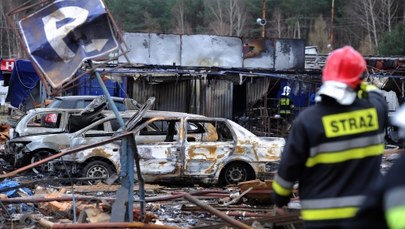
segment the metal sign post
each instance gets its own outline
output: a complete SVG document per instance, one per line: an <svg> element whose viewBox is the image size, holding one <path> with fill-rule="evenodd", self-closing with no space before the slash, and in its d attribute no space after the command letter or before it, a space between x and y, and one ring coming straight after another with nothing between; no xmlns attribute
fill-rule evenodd
<svg viewBox="0 0 405 229"><path fill-rule="evenodd" d="M127 138L123 138L121 144L121 153L120 157L121 169L121 173L120 175L122 179L121 186L117 193L117 201L113 203L111 222L123 222L121 221L132 222L133 220L133 214L134 190L134 154ZM121 128L125 130L125 125L124 121L120 115L118 110L109 93L99 73L94 71L95 76L99 83L106 98L114 113ZM125 208L125 211L122 211L122 208ZM132 146L136 148L136 145Z"/></svg>

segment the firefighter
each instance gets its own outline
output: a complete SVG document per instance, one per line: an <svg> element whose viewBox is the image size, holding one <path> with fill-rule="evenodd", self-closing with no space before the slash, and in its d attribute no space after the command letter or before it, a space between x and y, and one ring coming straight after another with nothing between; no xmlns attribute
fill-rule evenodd
<svg viewBox="0 0 405 229"><path fill-rule="evenodd" d="M385 175L383 179L370 193L366 198L363 204L352 222L350 223L348 228L376 228L380 229L389 228L394 229L405 228L405 176L404 172L405 164L405 154L402 153ZM394 115L391 121L393 125L399 127L399 135L403 140L405 137L405 104Z"/></svg>
<svg viewBox="0 0 405 229"><path fill-rule="evenodd" d="M384 137L387 114L387 103L377 88L364 82L361 77L362 73L366 70L366 63L362 55L348 45L332 52L327 59L322 76L322 84L316 96L317 103L313 106L307 108L296 117L284 149L278 171L273 180L274 202L276 206L276 211L280 214L286 214L285 207L289 202L293 187L297 181L301 207L301 214L305 228L343 228L354 216L364 198L364 192L380 178L380 165L384 148Z"/></svg>
<svg viewBox="0 0 405 229"><path fill-rule="evenodd" d="M281 116L288 117L292 114L294 109L294 105L292 100L290 97L291 88L288 86L284 86L283 89L279 102L279 113Z"/></svg>
<svg viewBox="0 0 405 229"><path fill-rule="evenodd" d="M292 115L294 110L294 105L292 100L290 96L291 89L290 86L284 86L280 97L278 106L279 110L279 114L282 119L281 134L282 136L286 136L291 125L290 123L292 119Z"/></svg>

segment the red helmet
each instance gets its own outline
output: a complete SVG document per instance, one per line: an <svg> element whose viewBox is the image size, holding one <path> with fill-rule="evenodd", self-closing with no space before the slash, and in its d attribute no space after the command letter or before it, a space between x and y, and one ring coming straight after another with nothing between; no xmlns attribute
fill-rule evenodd
<svg viewBox="0 0 405 229"><path fill-rule="evenodd" d="M366 64L365 60L361 54L355 50L350 46L346 46L339 49L334 50L329 56L326 61L323 71L322 81L335 81L343 83L349 86L355 90L362 81L360 77L362 73L366 70Z"/></svg>

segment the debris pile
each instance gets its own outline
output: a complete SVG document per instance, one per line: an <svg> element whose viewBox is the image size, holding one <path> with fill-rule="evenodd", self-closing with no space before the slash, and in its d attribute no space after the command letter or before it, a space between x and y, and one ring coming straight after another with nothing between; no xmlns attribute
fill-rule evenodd
<svg viewBox="0 0 405 229"><path fill-rule="evenodd" d="M97 226L104 228L122 228L141 227L146 225L150 228L224 228L259 228L258 225L268 228L264 225L301 224L297 210L286 216L274 216L272 204L252 205L248 194L252 191L257 191L255 187L246 188L248 184L241 183L241 188L237 186L231 186L224 189L212 187L208 188L196 186L192 187L183 187L179 186L173 187L148 184L145 188L146 192L146 210L143 221L139 201L136 197L133 212L134 222L113 222L111 212L113 203L117 198L116 191L120 186L103 184L91 185L75 185L69 186L57 185L53 182L29 182L19 178L15 180L5 180L0 183L0 218L3 228L71 228L93 228Z"/></svg>

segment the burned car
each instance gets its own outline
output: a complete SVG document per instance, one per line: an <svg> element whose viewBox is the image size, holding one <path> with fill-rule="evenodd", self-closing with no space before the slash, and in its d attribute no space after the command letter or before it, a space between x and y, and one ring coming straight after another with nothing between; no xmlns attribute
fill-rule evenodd
<svg viewBox="0 0 405 229"><path fill-rule="evenodd" d="M48 108L79 109L84 109L95 100L99 102L102 101L106 103L104 108L107 109L112 110L111 106L107 102L104 96L100 95L101 96L91 95L76 95L74 96L60 96L54 97L51 101L46 107ZM110 97L119 111L132 110L137 110L141 107L136 100L130 98ZM8 120L9 124L13 127L15 127L18 121L26 113L16 108L10 108ZM55 119L56 117L51 114L48 117L48 119Z"/></svg>
<svg viewBox="0 0 405 229"><path fill-rule="evenodd" d="M258 178L263 179L270 179L276 171L284 143L284 138L259 137L229 119L207 117L199 115L175 112L149 110L145 113L131 130L135 133L135 137L141 170L145 182L154 183L179 181L195 182L209 184L230 184ZM15 158L14 162L18 167L31 163L65 148L102 141L112 137L120 128L113 112L104 110L98 114L90 124L80 129L71 128L71 120L77 113L65 110L44 108L31 111L20 121L15 129L15 137L10 139L6 144L6 152ZM121 140L81 151L77 153L67 155L42 165L37 172L53 172L59 174L62 170L78 176L94 178L107 177L120 173L120 156ZM29 125L35 117L46 117L47 112L57 114L56 127L40 127ZM119 113L125 121L131 119L137 111L127 111Z"/></svg>

